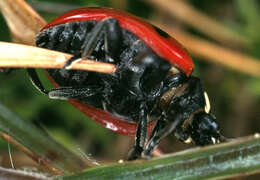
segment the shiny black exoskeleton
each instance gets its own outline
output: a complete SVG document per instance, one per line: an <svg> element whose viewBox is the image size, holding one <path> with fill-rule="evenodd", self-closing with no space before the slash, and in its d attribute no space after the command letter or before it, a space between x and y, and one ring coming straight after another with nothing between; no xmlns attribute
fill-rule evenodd
<svg viewBox="0 0 260 180"><path fill-rule="evenodd" d="M133 34L120 27L116 19L107 18L97 23L94 21L75 21L51 27L39 33L36 42L36 46L69 53L74 55L67 63L63 69L48 69L47 71L50 75L61 87L49 91L44 88L39 79L34 69L28 69L29 74L34 84L42 92L49 95L50 98L66 100L73 99L77 99L85 103L109 112L125 120L138 123L135 146L129 154L129 160L136 159L142 155L148 157L150 156L154 148L159 144L160 140L173 131L176 137L180 140L187 143L192 141L198 145L214 144L220 141L221 136L214 117L209 112L209 106L207 97L198 78L187 75L164 59L160 57L156 54ZM68 70L68 68L73 61L81 57L99 61L112 63L117 66L117 72L114 74L103 74L92 72L73 70ZM154 120L157 121L149 138L147 136L147 123Z"/></svg>

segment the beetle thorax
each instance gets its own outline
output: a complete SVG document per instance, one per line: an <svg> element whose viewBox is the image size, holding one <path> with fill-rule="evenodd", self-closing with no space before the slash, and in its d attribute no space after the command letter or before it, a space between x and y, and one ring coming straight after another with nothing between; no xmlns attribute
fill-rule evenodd
<svg viewBox="0 0 260 180"><path fill-rule="evenodd" d="M160 105L162 108L162 109L166 111L167 109L167 108L174 97L175 98L181 96L185 90L188 86L188 84L182 84L176 87L173 87L167 91L161 96L160 101Z"/></svg>
<svg viewBox="0 0 260 180"><path fill-rule="evenodd" d="M200 111L204 111L206 104L205 100L204 91L198 78L193 77L191 76L192 77L187 77L183 79L180 79L183 77L175 78L176 79L172 78L173 79L170 83L170 89L163 94L160 99L160 104L163 110L167 115L169 119L169 121L174 121L177 117L177 119L180 118L184 121L189 118L194 114ZM178 81L183 83L177 83L177 86L176 83L174 83Z"/></svg>

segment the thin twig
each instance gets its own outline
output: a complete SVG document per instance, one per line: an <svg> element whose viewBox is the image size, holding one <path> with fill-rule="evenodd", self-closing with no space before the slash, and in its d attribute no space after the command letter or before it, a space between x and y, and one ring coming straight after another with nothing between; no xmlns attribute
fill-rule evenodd
<svg viewBox="0 0 260 180"><path fill-rule="evenodd" d="M34 9L40 12L49 13L57 14L61 14L68 11L79 8L81 8L83 7L74 3L68 3L64 1L63 2L49 1L43 1L27 0L27 1L32 7Z"/></svg>
<svg viewBox="0 0 260 180"><path fill-rule="evenodd" d="M0 137L4 139L8 142L9 142L13 145L18 149L20 150L33 159L40 164L45 166L48 169L55 174L59 175L62 174L64 173L55 168L47 162L49 161L44 159L38 156L34 153L28 149L24 146L17 142L17 141L7 134L2 132L0 132Z"/></svg>
<svg viewBox="0 0 260 180"><path fill-rule="evenodd" d="M244 37L240 35L234 31L226 27L214 19L199 11L193 7L185 1L181 0L147 0L145 1L152 4L156 7L164 12L166 12L198 30L207 35L213 39L219 42L221 42L225 44L246 45L248 45L249 41Z"/></svg>
<svg viewBox="0 0 260 180"><path fill-rule="evenodd" d="M62 68L67 60L72 56L65 53L44 49L25 45L16 44L12 43L0 42L0 67L3 68L58 68ZM72 65L71 69L83 70L92 71L103 73L115 73L116 69L115 65L107 63L97 62L90 60L81 60L83 61L78 61Z"/></svg>

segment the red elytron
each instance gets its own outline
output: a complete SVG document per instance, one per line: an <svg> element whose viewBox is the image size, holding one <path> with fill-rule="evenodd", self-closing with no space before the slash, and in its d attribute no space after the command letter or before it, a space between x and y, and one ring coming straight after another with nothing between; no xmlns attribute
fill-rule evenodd
<svg viewBox="0 0 260 180"><path fill-rule="evenodd" d="M81 9L76 9L68 12L62 15L55 19L44 27L43 30L56 25L68 22L75 21L82 21L91 20L100 21L105 18L112 17L118 20L121 27L133 33L134 34L145 43L157 54L162 57L166 59L172 64L179 68L188 75L192 73L194 66L193 62L188 54L181 44L171 37L166 38L158 34L154 29L152 25L142 19L132 15L123 12L118 10L101 8L79 8Z"/></svg>

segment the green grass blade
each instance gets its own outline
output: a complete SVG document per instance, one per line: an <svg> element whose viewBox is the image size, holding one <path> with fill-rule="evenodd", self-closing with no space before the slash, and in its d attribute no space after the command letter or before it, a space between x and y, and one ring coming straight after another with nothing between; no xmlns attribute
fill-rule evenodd
<svg viewBox="0 0 260 180"><path fill-rule="evenodd" d="M117 179L124 180L131 180L136 179L141 180L152 179L169 180L167 179L182 180L225 179L223 178L238 176L260 172L260 138L256 135L255 137L243 138L231 142L203 148L197 148L175 154L165 156L146 161L139 161L122 164L118 164L87 169L84 173L69 176L57 177L60 180L79 180L84 179L103 180L113 180Z"/></svg>
<svg viewBox="0 0 260 180"><path fill-rule="evenodd" d="M34 159L38 161L38 163L44 165L49 169L58 174L67 173L78 172L87 167L87 164L79 157L68 150L58 143L46 133L45 133L31 123L24 120L4 106L5 105L0 104L0 131L2 132L0 135L18 148L26 153Z"/></svg>

